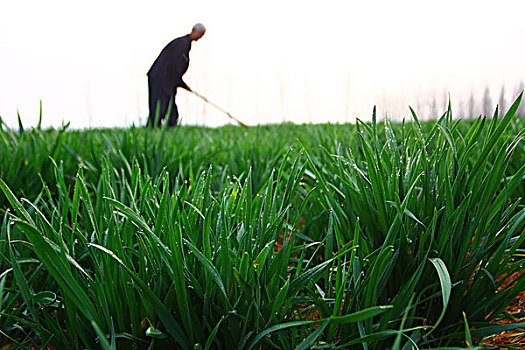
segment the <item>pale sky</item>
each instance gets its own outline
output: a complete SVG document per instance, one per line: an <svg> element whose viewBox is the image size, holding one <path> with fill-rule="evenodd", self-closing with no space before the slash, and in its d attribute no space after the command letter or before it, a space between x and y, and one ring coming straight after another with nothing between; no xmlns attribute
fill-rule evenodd
<svg viewBox="0 0 525 350"><path fill-rule="evenodd" d="M380 112L395 117L408 116L410 104L424 116L434 98L440 107L449 92L457 112L464 107L472 93L480 102L487 86L495 106L504 85L507 104L516 97L521 82L525 81L525 1L511 0L487 1L424 1L420 0L376 1L294 1L278 0L256 1L114 1L2 0L0 7L0 116L9 126L17 127L17 109L25 126L37 125L40 99L43 104L43 125L57 127L70 120L72 128L124 126L144 123L148 114L147 71L164 46L174 38L187 34L195 23L202 22L207 28L206 35L192 46L189 69L184 78L188 85L248 124L286 122L354 122L356 117L368 120L375 104ZM228 118L180 88L176 98L183 123L215 126L230 122Z"/></svg>

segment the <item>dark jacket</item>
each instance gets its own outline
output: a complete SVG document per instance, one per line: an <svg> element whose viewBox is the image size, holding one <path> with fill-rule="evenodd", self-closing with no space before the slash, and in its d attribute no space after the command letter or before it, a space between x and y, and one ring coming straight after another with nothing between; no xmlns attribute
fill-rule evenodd
<svg viewBox="0 0 525 350"><path fill-rule="evenodd" d="M177 38L170 42L162 51L151 67L147 74L149 78L154 80L163 85L168 89L179 87L187 88L186 83L181 79L189 67L189 52L191 49L191 41L189 34L182 37Z"/></svg>

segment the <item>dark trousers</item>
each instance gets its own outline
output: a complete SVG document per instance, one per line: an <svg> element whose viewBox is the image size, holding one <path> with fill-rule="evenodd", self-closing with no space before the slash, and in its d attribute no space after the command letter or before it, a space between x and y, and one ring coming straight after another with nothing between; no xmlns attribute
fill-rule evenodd
<svg viewBox="0 0 525 350"><path fill-rule="evenodd" d="M175 103L176 87L169 87L169 85L164 82L148 76L149 102L149 116L148 125L152 127L160 127L163 119L168 118L168 126L172 127L176 125L179 117L177 105ZM171 103L171 112L167 116L168 108ZM159 116L157 120L157 124L155 126L155 122L157 111Z"/></svg>

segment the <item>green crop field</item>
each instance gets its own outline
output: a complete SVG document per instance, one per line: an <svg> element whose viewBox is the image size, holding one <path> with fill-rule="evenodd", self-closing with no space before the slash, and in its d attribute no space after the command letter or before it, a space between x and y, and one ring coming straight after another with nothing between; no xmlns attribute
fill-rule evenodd
<svg viewBox="0 0 525 350"><path fill-rule="evenodd" d="M471 120L454 120L450 109L437 121L419 122L416 115L404 122L359 122L354 125L298 125L288 124L251 127L248 131L232 125L214 129L185 126L157 131L143 128L74 130L9 127L0 122L0 348L102 349L419 349L478 346L486 336L511 330L521 331L525 324L501 321L525 316L506 312L507 307L525 287L525 273L506 283L507 277L523 270L525 251L525 119L515 115L521 96L507 112Z"/></svg>

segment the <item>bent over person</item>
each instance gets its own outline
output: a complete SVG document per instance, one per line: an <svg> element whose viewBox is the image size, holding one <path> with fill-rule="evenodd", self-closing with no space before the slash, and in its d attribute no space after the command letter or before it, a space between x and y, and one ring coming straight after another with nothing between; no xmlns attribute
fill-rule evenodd
<svg viewBox="0 0 525 350"><path fill-rule="evenodd" d="M189 63L189 52L191 48L192 41L198 41L204 34L206 30L203 24L198 23L193 26L191 33L179 38L174 39L164 48L147 73L148 77L149 101L149 117L148 124L153 127L160 126L161 121L165 118L168 118L168 126L172 127L176 125L179 117L177 107L175 103L175 97L178 87L191 91L190 87L183 81L182 77L188 69ZM166 115L170 101L172 104L170 115ZM155 118L158 111L159 117L155 126Z"/></svg>

